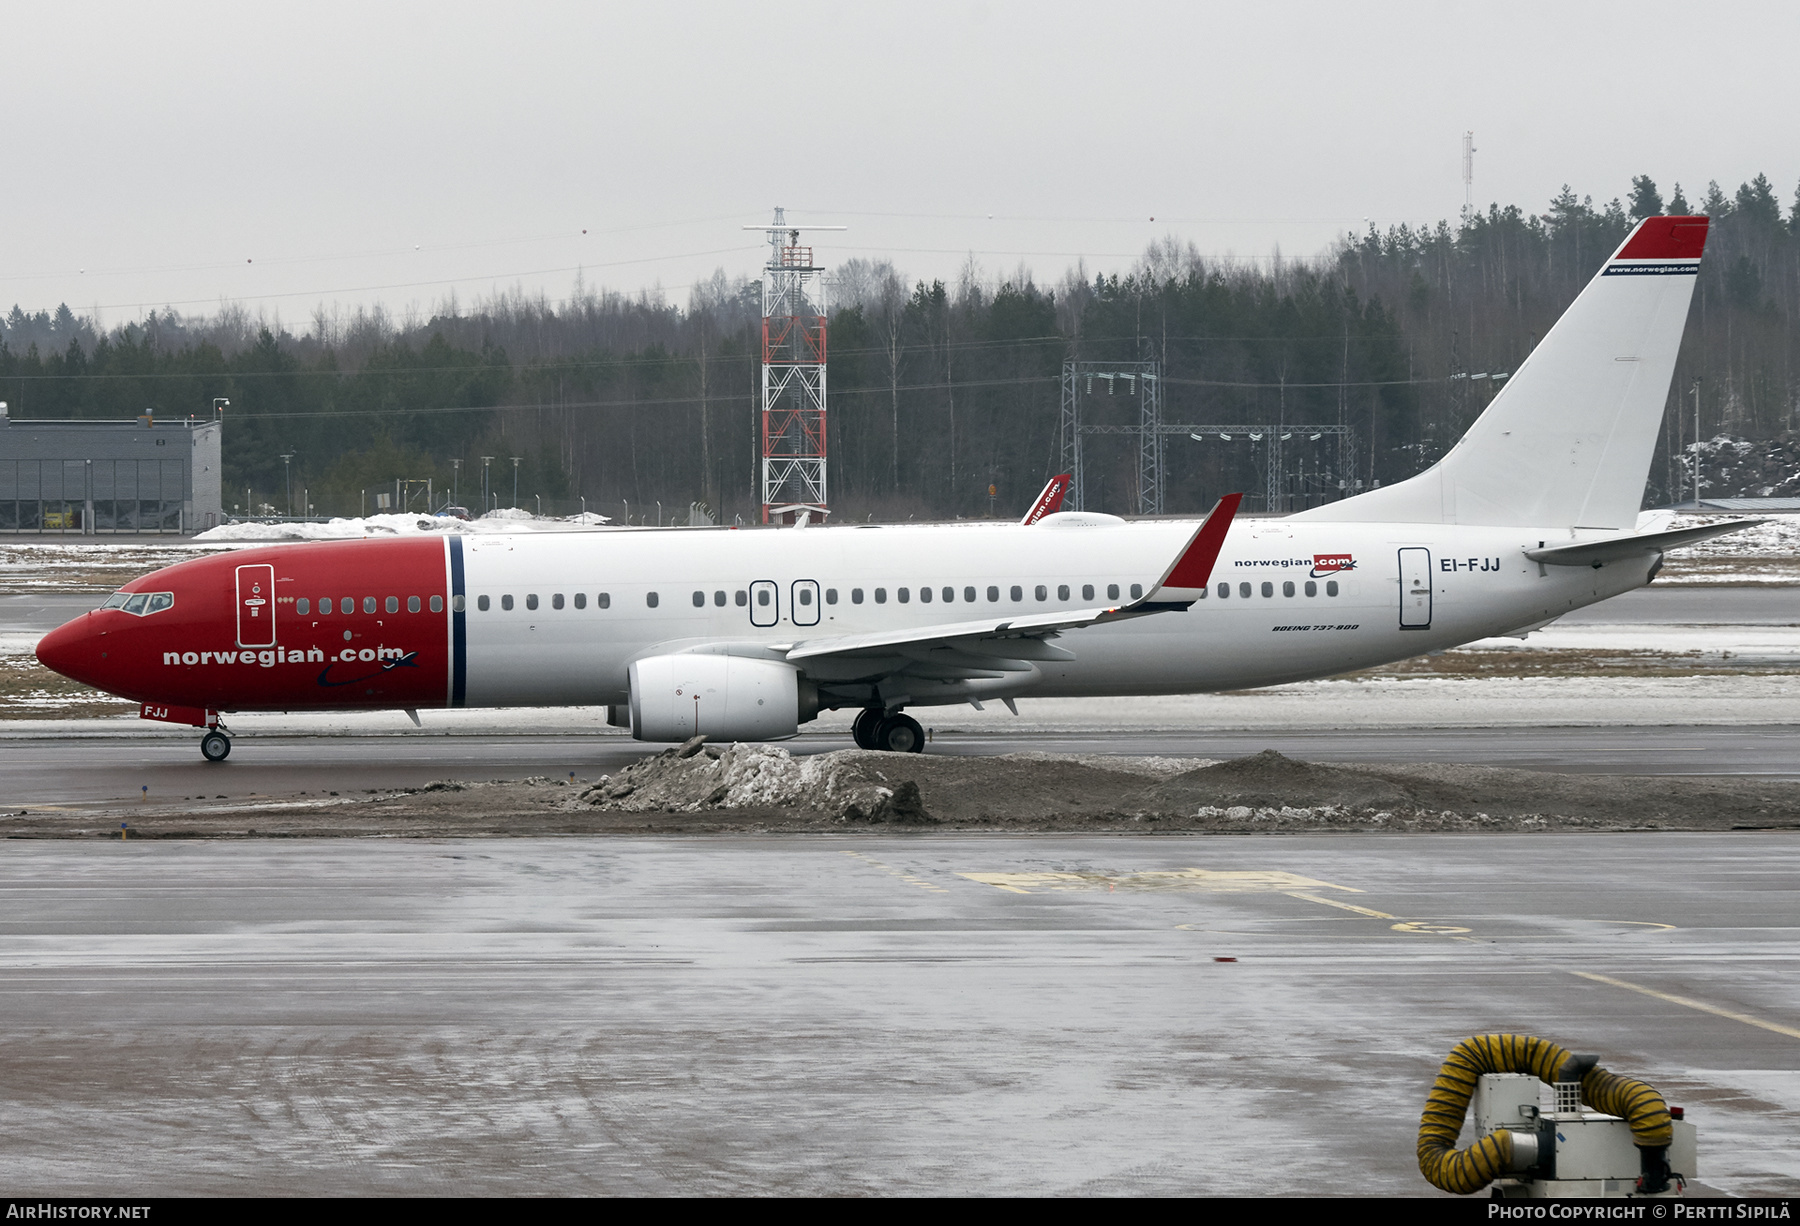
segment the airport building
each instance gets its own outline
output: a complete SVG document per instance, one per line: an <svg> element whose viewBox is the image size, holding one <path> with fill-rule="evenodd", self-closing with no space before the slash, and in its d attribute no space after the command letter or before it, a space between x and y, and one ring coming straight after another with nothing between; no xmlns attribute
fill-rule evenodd
<svg viewBox="0 0 1800 1226"><path fill-rule="evenodd" d="M222 523L221 423L216 420L156 420L148 414L130 421L12 419L0 403L0 534L82 536L192 534Z"/></svg>

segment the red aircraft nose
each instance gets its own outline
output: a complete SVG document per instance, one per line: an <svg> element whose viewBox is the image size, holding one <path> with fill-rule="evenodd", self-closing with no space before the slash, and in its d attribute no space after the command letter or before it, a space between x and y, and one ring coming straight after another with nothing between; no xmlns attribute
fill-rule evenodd
<svg viewBox="0 0 1800 1226"><path fill-rule="evenodd" d="M91 614L84 614L46 635L36 646L36 657L44 666L62 675L86 684L96 684L95 677L100 662L98 646L99 638L90 628Z"/></svg>

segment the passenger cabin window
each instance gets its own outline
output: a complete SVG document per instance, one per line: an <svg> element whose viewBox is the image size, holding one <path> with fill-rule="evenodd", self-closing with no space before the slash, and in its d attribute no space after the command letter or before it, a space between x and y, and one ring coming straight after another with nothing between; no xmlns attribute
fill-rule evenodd
<svg viewBox="0 0 1800 1226"><path fill-rule="evenodd" d="M910 603L910 589L906 587L902 587L897 590L897 598L900 603Z"/></svg>
<svg viewBox="0 0 1800 1226"><path fill-rule="evenodd" d="M857 588L851 589L851 600L853 604L860 604L864 602L864 594L863 589Z"/></svg>
<svg viewBox="0 0 1800 1226"><path fill-rule="evenodd" d="M490 596L483 594L477 597L477 607L479 611L488 611L490 608Z"/></svg>
<svg viewBox="0 0 1800 1226"><path fill-rule="evenodd" d="M947 586L942 589L941 595L944 602L949 603L954 601L955 597L955 588Z"/></svg>
<svg viewBox="0 0 1800 1226"><path fill-rule="evenodd" d="M610 594L605 592L597 593L596 602L598 608L603 610L610 608Z"/></svg>
<svg viewBox="0 0 1800 1226"><path fill-rule="evenodd" d="M375 614L377 611L377 598L371 596L363 598L363 614Z"/></svg>
<svg viewBox="0 0 1800 1226"><path fill-rule="evenodd" d="M1282 590L1284 597L1293 597L1296 593L1296 589L1295 584L1291 581L1283 582Z"/></svg>
<svg viewBox="0 0 1800 1226"><path fill-rule="evenodd" d="M318 603L318 610L320 614L325 615L331 614L333 610L333 602L331 598L321 598Z"/></svg>
<svg viewBox="0 0 1800 1226"><path fill-rule="evenodd" d="M1339 583L1335 580L1328 580L1326 587L1327 596L1334 597L1339 594Z"/></svg>
<svg viewBox="0 0 1800 1226"><path fill-rule="evenodd" d="M1134 584L1130 585L1130 595L1133 600L1139 600L1143 595L1143 589L1141 584Z"/></svg>
<svg viewBox="0 0 1800 1226"><path fill-rule="evenodd" d="M501 598L501 607L503 611L511 611L514 606L514 600L512 595L508 594L504 594Z"/></svg>
<svg viewBox="0 0 1800 1226"><path fill-rule="evenodd" d="M397 597L390 596L385 599L385 611L390 614L399 612L399 602Z"/></svg>
<svg viewBox="0 0 1800 1226"><path fill-rule="evenodd" d="M977 599L977 591L973 586L968 586L963 589L963 598L965 602L974 603Z"/></svg>
<svg viewBox="0 0 1800 1226"><path fill-rule="evenodd" d="M1034 589L1034 596L1037 601L1045 601L1049 597L1046 585L1037 585Z"/></svg>
<svg viewBox="0 0 1800 1226"><path fill-rule="evenodd" d="M552 594L551 601L551 608L561 610L565 605L565 600L564 595L560 593Z"/></svg>
<svg viewBox="0 0 1800 1226"><path fill-rule="evenodd" d="M743 590L739 590L734 593L734 602L736 606L741 607L747 606L748 600L747 592Z"/></svg>
<svg viewBox="0 0 1800 1226"><path fill-rule="evenodd" d="M713 602L716 607L725 607L727 603L727 593L723 590L715 590L713 597Z"/></svg>
<svg viewBox="0 0 1800 1226"><path fill-rule="evenodd" d="M355 597L345 597L340 599L340 608L345 615L349 615L354 613L356 609Z"/></svg>
<svg viewBox="0 0 1800 1226"><path fill-rule="evenodd" d="M884 604L887 600L887 589L878 587L874 591L874 599L876 604Z"/></svg>
<svg viewBox="0 0 1800 1226"><path fill-rule="evenodd" d="M1082 601L1093 601L1095 594L1095 589L1093 585L1089 584L1082 586Z"/></svg>
<svg viewBox="0 0 1800 1226"><path fill-rule="evenodd" d="M536 610L539 606L539 600L537 594L533 593L526 595L525 602L527 610Z"/></svg>
<svg viewBox="0 0 1800 1226"><path fill-rule="evenodd" d="M1304 594L1308 597L1313 597L1317 595L1317 584L1309 579L1304 586Z"/></svg>
<svg viewBox="0 0 1800 1226"><path fill-rule="evenodd" d="M801 587L798 593L799 603L803 606L811 606L813 602L813 593L811 589L807 587Z"/></svg>
<svg viewBox="0 0 1800 1226"><path fill-rule="evenodd" d="M1115 601L1119 599L1120 593L1119 585L1115 584L1109 584L1106 589L1107 599L1110 601Z"/></svg>
<svg viewBox="0 0 1800 1226"><path fill-rule="evenodd" d="M928 603L932 601L934 593L930 587L926 586L922 586L919 590L919 598L922 603Z"/></svg>
<svg viewBox="0 0 1800 1226"><path fill-rule="evenodd" d="M646 599L647 608L657 608L659 604L659 595L656 591L647 592Z"/></svg>
<svg viewBox="0 0 1800 1226"><path fill-rule="evenodd" d="M409 596L407 600L407 611L410 613L417 613L421 611L422 607L420 598L416 596Z"/></svg>
<svg viewBox="0 0 1800 1226"><path fill-rule="evenodd" d="M1261 583L1261 595L1265 598L1273 597L1274 593L1274 587L1272 582L1265 581Z"/></svg>
<svg viewBox="0 0 1800 1226"><path fill-rule="evenodd" d="M1067 585L1058 585L1058 601L1066 601L1070 600L1071 588Z"/></svg>
<svg viewBox="0 0 1800 1226"><path fill-rule="evenodd" d="M438 613L443 611L443 597L436 595L429 597L429 610L434 613ZM458 599L459 603L458 607L460 612L460 596Z"/></svg>
<svg viewBox="0 0 1800 1226"><path fill-rule="evenodd" d="M828 588L825 592L825 600L828 605L835 605L838 603L838 591L834 588Z"/></svg>
<svg viewBox="0 0 1800 1226"><path fill-rule="evenodd" d="M574 593L573 600L573 607L578 610L585 609L587 602L587 597L585 593Z"/></svg>
<svg viewBox="0 0 1800 1226"><path fill-rule="evenodd" d="M989 602L998 602L1000 598L1000 589L996 586L989 586L987 589L987 598Z"/></svg>
<svg viewBox="0 0 1800 1226"><path fill-rule="evenodd" d="M706 598L704 591L700 590L695 590L692 594L691 600L694 607L699 608L705 608Z"/></svg>
<svg viewBox="0 0 1800 1226"><path fill-rule="evenodd" d="M1221 582L1217 586L1217 594L1220 599L1225 599L1229 597L1231 593L1231 589L1228 583Z"/></svg>
<svg viewBox="0 0 1800 1226"><path fill-rule="evenodd" d="M1247 582L1239 583L1239 595L1243 598L1249 598L1252 594L1252 585Z"/></svg>
<svg viewBox="0 0 1800 1226"><path fill-rule="evenodd" d="M298 598L296 601L296 611L298 614L305 615L309 613L310 605L308 598Z"/></svg>
<svg viewBox="0 0 1800 1226"><path fill-rule="evenodd" d="M452 611L456 613L464 613L466 606L466 596L459 594L452 597L451 602ZM441 610L440 598L434 596L432 607L434 612Z"/></svg>
<svg viewBox="0 0 1800 1226"><path fill-rule="evenodd" d="M770 605L771 599L771 592L766 588L759 588L756 593L757 603L759 607L766 607Z"/></svg>

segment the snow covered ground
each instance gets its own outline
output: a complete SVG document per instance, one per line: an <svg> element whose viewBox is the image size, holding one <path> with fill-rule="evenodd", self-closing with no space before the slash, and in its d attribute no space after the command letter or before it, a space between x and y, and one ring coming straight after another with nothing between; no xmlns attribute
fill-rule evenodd
<svg viewBox="0 0 1800 1226"><path fill-rule="evenodd" d="M289 541L355 539L366 537L413 535L480 534L531 531L563 531L600 528L611 522L610 518L590 512L562 518L542 518L522 509L499 509L473 520L414 514L384 514L366 517L336 518L326 522L228 523L196 535L194 541L212 544L268 543Z"/></svg>

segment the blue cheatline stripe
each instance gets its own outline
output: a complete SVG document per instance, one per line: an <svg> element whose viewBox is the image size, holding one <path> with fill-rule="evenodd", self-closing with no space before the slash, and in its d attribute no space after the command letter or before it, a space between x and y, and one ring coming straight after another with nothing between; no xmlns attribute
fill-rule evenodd
<svg viewBox="0 0 1800 1226"><path fill-rule="evenodd" d="M1698 261L1679 263L1656 263L1634 264L1615 262L1608 265L1603 272L1603 276L1626 275L1695 275L1699 269Z"/></svg>
<svg viewBox="0 0 1800 1226"><path fill-rule="evenodd" d="M462 543L460 537L452 536L448 538L450 551L452 629L452 688L450 706L459 708L465 706L467 661L464 563Z"/></svg>

